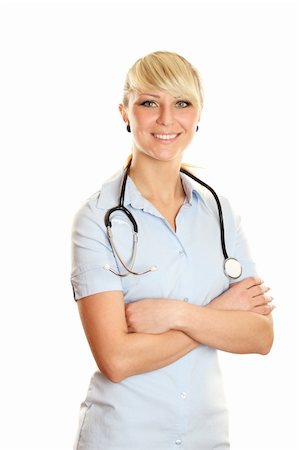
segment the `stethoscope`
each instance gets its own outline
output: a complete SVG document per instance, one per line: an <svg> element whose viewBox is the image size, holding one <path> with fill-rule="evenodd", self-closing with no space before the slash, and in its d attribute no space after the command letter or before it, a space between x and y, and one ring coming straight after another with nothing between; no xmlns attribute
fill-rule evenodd
<svg viewBox="0 0 299 450"><path fill-rule="evenodd" d="M131 163L131 160L124 170L123 178L118 205L110 209L106 212L104 220L107 231L107 235L115 257L117 257L119 261L126 271L124 274L113 270L107 263L104 268L121 277L129 276L129 274L138 275L142 275L157 270L157 266L152 266L141 272L137 272L133 270L137 252L138 234L138 228L137 223L132 214L124 205L124 201L125 191L129 168ZM126 264L117 250L113 239L112 230L112 224L110 218L111 214L116 211L121 211L126 214L133 227L133 245L131 257L128 263ZM179 171L185 174L211 191L216 201L218 207L220 226L221 242L224 259L223 266L224 274L228 277L235 279L239 278L242 272L242 267L240 263L236 258L228 257L225 245L224 228L222 210L219 199L215 191L211 187L188 171L182 168Z"/></svg>

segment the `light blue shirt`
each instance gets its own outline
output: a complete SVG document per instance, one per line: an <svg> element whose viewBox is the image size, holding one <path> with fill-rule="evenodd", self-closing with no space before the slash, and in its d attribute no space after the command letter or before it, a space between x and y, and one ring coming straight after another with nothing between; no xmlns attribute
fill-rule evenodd
<svg viewBox="0 0 299 450"><path fill-rule="evenodd" d="M222 207L225 232L226 249L229 256L237 258L242 266L242 275L238 280L228 279L223 272L223 255L221 245L218 209L213 195L205 188L190 180L184 173L181 177L186 197L176 219L176 233L157 209L139 193L132 179L128 176L124 203L137 221L139 233L138 247L134 270L141 272L155 264L159 269L140 276L130 275L122 278L105 269L106 264L123 272L122 266L117 264L107 237L104 217L107 210L118 204L122 176L122 172L118 172L102 186L101 190L90 197L75 215L72 236L72 266L71 279L75 300L102 291L122 290L126 304L144 298L172 298L198 305L205 305L228 288L230 282L238 281L257 274L241 225L240 216L236 215L225 197L219 196ZM78 431L74 448L80 450L229 450L228 417L220 370L216 349L201 345L184 356L163 368L128 377L119 383L110 382L98 369L91 379L86 398L81 405ZM123 259L128 263L132 250L132 227L125 214L118 212L113 214L113 234L116 247Z"/></svg>

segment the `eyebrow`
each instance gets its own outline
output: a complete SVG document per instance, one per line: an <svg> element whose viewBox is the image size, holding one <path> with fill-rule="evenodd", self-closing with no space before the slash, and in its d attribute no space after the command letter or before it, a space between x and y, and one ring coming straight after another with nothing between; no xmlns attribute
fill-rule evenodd
<svg viewBox="0 0 299 450"><path fill-rule="evenodd" d="M151 96L156 98L160 98L160 96L158 95L156 95L148 93L142 93L138 95L140 96L144 95ZM175 98L179 98L182 96L176 96L178 97L173 97Z"/></svg>

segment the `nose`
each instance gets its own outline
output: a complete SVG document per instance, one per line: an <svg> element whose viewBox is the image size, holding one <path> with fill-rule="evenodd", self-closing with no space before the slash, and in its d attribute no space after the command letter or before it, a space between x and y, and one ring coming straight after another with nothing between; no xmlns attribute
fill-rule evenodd
<svg viewBox="0 0 299 450"><path fill-rule="evenodd" d="M172 108L169 106L164 106L166 105L162 106L161 106L157 120L157 122L159 125L168 126L172 124L174 120Z"/></svg>

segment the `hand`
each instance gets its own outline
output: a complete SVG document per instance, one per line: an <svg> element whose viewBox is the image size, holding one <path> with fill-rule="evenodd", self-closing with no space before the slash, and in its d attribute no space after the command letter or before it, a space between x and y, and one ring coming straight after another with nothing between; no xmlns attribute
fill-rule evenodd
<svg viewBox="0 0 299 450"><path fill-rule="evenodd" d="M217 297L206 306L214 309L227 310L242 310L249 311L264 315L269 315L274 308L270 303L274 298L264 294L270 290L270 288L263 285L264 282L257 276L251 276L239 282L233 283L230 288L218 297Z"/></svg>
<svg viewBox="0 0 299 450"><path fill-rule="evenodd" d="M155 299L144 299L127 304L125 307L126 318L129 332L134 332L158 334L166 332L172 328L174 321L174 317L179 305L181 302L179 300L154 298Z"/></svg>

